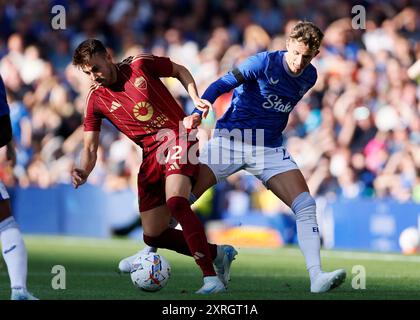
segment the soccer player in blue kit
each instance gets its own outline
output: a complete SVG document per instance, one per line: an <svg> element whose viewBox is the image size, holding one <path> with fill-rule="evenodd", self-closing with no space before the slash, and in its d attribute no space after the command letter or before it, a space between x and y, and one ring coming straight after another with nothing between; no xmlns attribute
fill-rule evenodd
<svg viewBox="0 0 420 320"><path fill-rule="evenodd" d="M191 195L191 202L195 201L209 188L218 182L243 169L254 175L281 200L292 209L296 218L298 242L305 259L310 279L310 291L314 293L326 292L344 282L346 275L345 270L341 269L330 272L324 272L321 267L319 230L316 218L316 202L310 194L304 177L292 157L282 145L283 141L282 133L287 124L289 115L298 102L315 83L317 79L317 70L310 62L318 54L323 36L322 32L314 23L301 21L294 26L286 42L287 51L262 52L248 58L241 64L211 84L201 97L212 103L222 94L234 90L230 107L217 122L213 137L203 148L200 153L200 173ZM192 114L184 119L184 124L187 128L196 127L200 124L202 111L196 109ZM242 140L236 139L239 133ZM231 260L226 266L230 268Z"/></svg>
<svg viewBox="0 0 420 320"><path fill-rule="evenodd" d="M3 183L0 180L0 237L3 257L6 263L10 280L11 288L11 300L39 300L26 290L27 266L27 251L21 233L15 220L11 213L11 207L8 193ZM12 131L10 119L10 110L6 98L6 93L4 83L0 76L0 148L6 146L6 152L7 158L13 166L15 159L15 153L12 140Z"/></svg>

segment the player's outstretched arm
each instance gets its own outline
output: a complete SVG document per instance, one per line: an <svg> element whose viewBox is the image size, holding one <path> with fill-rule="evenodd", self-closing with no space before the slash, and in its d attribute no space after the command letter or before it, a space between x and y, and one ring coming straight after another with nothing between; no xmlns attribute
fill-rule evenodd
<svg viewBox="0 0 420 320"><path fill-rule="evenodd" d="M242 83L236 79L231 71L224 76L220 78L214 82L207 88L202 97L202 100L207 102L210 107L218 97L222 94L230 91ZM189 116L185 117L183 121L184 127L188 128L195 128L201 124L201 119L206 117L207 113L204 113L201 109L196 107Z"/></svg>
<svg viewBox="0 0 420 320"><path fill-rule="evenodd" d="M78 187L86 182L89 175L93 169L96 163L97 155L97 151L99 144L99 131L86 131L84 134L84 145L81 156L80 167L76 168L73 168L71 174L73 187L77 189Z"/></svg>
<svg viewBox="0 0 420 320"><path fill-rule="evenodd" d="M194 104L196 109L199 109L202 113L202 117L205 118L209 111L212 106L210 102L204 99L200 98L197 88L196 84L191 74L188 69L181 65L172 62L173 71L172 76L178 79L184 87L189 94Z"/></svg>

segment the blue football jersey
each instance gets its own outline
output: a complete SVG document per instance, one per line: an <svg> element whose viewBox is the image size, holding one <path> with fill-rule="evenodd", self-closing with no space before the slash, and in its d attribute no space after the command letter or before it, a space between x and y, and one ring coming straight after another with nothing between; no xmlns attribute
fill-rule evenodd
<svg viewBox="0 0 420 320"><path fill-rule="evenodd" d="M7 101L6 96L6 92L4 84L2 79L0 76L0 116L5 115L10 113L10 110Z"/></svg>
<svg viewBox="0 0 420 320"><path fill-rule="evenodd" d="M289 114L298 102L310 88L314 86L317 79L316 69L311 63L298 75L293 75L286 64L285 55L286 51L272 51L259 53L248 58L241 64L212 84L202 96L213 103L219 95L234 89L230 106L225 113L217 122L215 134L220 136L220 129L234 130L238 129L242 131L246 129L264 129L264 146L269 147L276 147L281 146L283 141L282 133L287 125ZM254 132L252 143L256 142Z"/></svg>

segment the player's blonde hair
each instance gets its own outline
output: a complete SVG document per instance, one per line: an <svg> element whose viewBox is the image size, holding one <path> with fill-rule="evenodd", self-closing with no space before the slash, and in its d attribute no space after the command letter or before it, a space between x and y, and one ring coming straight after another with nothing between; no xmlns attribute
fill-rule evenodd
<svg viewBox="0 0 420 320"><path fill-rule="evenodd" d="M299 42L303 42L306 45L312 50L319 50L322 40L324 36L323 32L314 23L307 21L299 21L292 29L289 35L289 39L294 39Z"/></svg>

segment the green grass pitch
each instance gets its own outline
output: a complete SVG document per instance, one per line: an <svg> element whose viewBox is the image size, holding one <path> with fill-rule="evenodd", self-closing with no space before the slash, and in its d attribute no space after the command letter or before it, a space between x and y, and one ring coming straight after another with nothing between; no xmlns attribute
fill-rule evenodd
<svg viewBox="0 0 420 320"><path fill-rule="evenodd" d="M254 249L238 248L239 254L232 266L231 280L228 293L202 297L193 293L202 285L200 271L192 259L166 250L159 250L170 262L172 269L172 274L167 286L159 292L149 293L136 289L131 282L129 275L120 275L116 271L119 260L134 253L143 245L131 240L102 240L81 238L25 236L25 241L29 254L28 289L41 299L61 300L74 299L88 300L93 299L186 300L198 299L237 300L253 300L324 299L328 300L345 299L420 299L420 256L405 256L397 254L388 254L342 251L322 250L323 270L343 268L347 271L347 279L343 285L326 294L309 294L309 281L300 250L296 246L277 249ZM66 271L66 290L56 290L52 289L52 281L55 275L51 272L54 265L63 265ZM9 282L4 261L0 260L0 299L8 299L10 293ZM352 282L356 282L356 273L352 273L353 267L357 265L364 266L366 273L366 289L352 289Z"/></svg>

